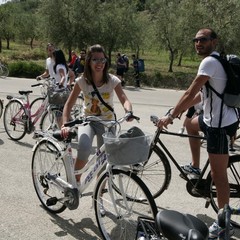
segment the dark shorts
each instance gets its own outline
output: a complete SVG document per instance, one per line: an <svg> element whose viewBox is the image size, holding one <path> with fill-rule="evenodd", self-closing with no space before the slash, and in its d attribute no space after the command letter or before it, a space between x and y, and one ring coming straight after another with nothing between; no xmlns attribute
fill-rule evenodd
<svg viewBox="0 0 240 240"><path fill-rule="evenodd" d="M229 137L233 137L236 133L239 122L238 121L230 125L223 128L216 128L208 127L203 121L203 115L200 115L198 119L200 128L203 133L205 134L207 142L207 151L208 153L219 154L228 154L229 145L228 138Z"/></svg>
<svg viewBox="0 0 240 240"><path fill-rule="evenodd" d="M118 68L116 74L119 76L123 76L124 74L124 68Z"/></svg>

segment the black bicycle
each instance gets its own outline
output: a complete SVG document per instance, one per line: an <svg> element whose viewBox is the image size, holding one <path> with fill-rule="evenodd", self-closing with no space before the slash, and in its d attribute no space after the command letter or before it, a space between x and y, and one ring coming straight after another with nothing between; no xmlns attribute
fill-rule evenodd
<svg viewBox="0 0 240 240"><path fill-rule="evenodd" d="M200 197L206 199L206 209L211 203L211 205L217 214L219 209L217 203L216 188L211 176L211 173L209 169L209 160L207 160L198 179L192 179L189 175L185 174L178 162L172 155L164 144L161 139L161 135L164 134L180 137L195 138L199 138L203 139L203 137L177 133L164 130L157 128L153 138L148 160L144 164L136 166L138 174L149 189L153 196L155 198L161 195L168 187L170 183L172 173L169 161L170 161L175 165L179 172L181 177L186 180L186 188L188 193L194 197ZM230 187L230 206L237 209L240 208L240 155L231 155L229 159L229 163L227 171ZM231 222L235 227L240 227L240 219L239 215L233 215ZM151 120L155 125L158 120L159 119L155 116L151 116Z"/></svg>
<svg viewBox="0 0 240 240"><path fill-rule="evenodd" d="M162 210L156 215L155 219L146 217L139 217L138 220L137 231L135 239L158 240L162 239L167 240L181 240L185 239L192 240L207 240L209 236L209 231L207 225L202 221L196 217L192 215L188 214L184 214L174 210ZM240 208L237 209L230 207L227 203L222 210L221 208L218 212L218 225L222 228L217 239L220 240L230 240L230 220L233 215L240 215Z"/></svg>

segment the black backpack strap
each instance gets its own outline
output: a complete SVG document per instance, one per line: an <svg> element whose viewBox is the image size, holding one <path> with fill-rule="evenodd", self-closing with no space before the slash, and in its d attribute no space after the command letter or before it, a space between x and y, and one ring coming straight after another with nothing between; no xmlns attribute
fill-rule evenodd
<svg viewBox="0 0 240 240"><path fill-rule="evenodd" d="M96 94L103 105L109 109L109 110L113 112L115 119L116 121L116 115L113 108L108 104L104 101L99 92L95 84L94 83L93 81L92 84L92 85L94 89L95 90L91 93L93 97L95 94Z"/></svg>

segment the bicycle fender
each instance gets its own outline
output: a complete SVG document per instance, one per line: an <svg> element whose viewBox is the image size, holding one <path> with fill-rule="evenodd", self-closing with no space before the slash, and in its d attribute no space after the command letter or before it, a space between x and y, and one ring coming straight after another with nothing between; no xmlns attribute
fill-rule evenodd
<svg viewBox="0 0 240 240"><path fill-rule="evenodd" d="M41 143L45 141L46 141L50 142L56 146L60 153L62 150L62 149L60 145L57 141L53 139L48 137L46 137L42 138L39 142L38 140L37 142L33 147L32 152L34 152L37 146Z"/></svg>

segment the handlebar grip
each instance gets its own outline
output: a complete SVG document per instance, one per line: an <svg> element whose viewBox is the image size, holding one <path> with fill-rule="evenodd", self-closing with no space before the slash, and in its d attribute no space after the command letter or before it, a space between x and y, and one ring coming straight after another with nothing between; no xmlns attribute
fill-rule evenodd
<svg viewBox="0 0 240 240"><path fill-rule="evenodd" d="M136 115L131 115L130 118L132 118L138 121L140 120L140 117L134 116Z"/></svg>
<svg viewBox="0 0 240 240"><path fill-rule="evenodd" d="M35 87L43 85L42 83L39 83L31 85L31 87Z"/></svg>
<svg viewBox="0 0 240 240"><path fill-rule="evenodd" d="M82 124L84 121L81 119L75 119L73 120L68 122L63 125L66 127L72 127L77 124Z"/></svg>

